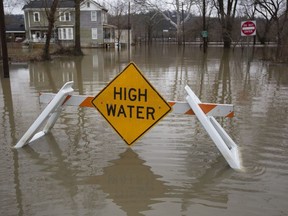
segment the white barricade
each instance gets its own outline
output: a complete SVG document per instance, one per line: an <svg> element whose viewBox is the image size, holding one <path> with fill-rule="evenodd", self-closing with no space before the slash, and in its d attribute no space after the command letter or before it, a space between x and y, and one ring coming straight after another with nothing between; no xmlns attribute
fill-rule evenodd
<svg viewBox="0 0 288 216"><path fill-rule="evenodd" d="M225 131L216 120L213 116L233 117L234 113L233 109L233 105L227 104L222 104L202 103L188 85L184 88L188 94L186 98L187 102L176 102L172 101L168 102L172 108L172 113L195 114L215 144L232 169L241 170L241 162L238 147ZM91 100L95 97L79 96L73 96L70 94L74 91L72 87L73 81L66 83L59 91L57 94L45 93L40 95L40 102L49 104L47 106L15 146L15 148L20 148L29 143L43 136L51 130L60 114L62 107L67 105L85 107L93 107ZM46 120L47 122L42 131L38 132L39 128L43 125Z"/></svg>
<svg viewBox="0 0 288 216"><path fill-rule="evenodd" d="M72 87L73 83L73 81L69 82L67 82L59 91L55 96L53 99L42 112L31 126L18 142L15 146L15 148L20 148L29 143L37 139L38 139L50 131L50 130L54 125L61 112L61 107L65 100L67 95L68 95L74 91ZM37 133L36 133L43 124L46 120L47 121L46 125L45 125L43 130Z"/></svg>
<svg viewBox="0 0 288 216"><path fill-rule="evenodd" d="M201 109L199 105L201 102L197 96L195 94L190 88L189 86L186 86L185 89L188 94L189 95L185 98L193 110L195 114L217 147L230 166L231 168L240 170L241 168L241 162L238 147L213 116L206 116L204 112Z"/></svg>
<svg viewBox="0 0 288 216"><path fill-rule="evenodd" d="M200 107L207 116L228 117L230 117L229 118L234 116L234 106L231 104L224 104L206 103L203 103L199 104ZM65 105L68 106L74 106L85 107L94 108L91 101L93 100L94 96L74 95L67 95L65 101ZM172 101L168 101L168 104L172 107L172 111L170 112L177 114L183 114L194 115L194 113L190 106L187 102ZM56 94L50 93L41 93L40 98L40 103L48 104L51 100L52 101Z"/></svg>

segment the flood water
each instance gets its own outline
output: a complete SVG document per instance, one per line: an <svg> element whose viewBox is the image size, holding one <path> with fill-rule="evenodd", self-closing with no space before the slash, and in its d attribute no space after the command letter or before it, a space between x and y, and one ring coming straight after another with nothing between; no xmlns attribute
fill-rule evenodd
<svg viewBox="0 0 288 216"><path fill-rule="evenodd" d="M228 215L241 216L245 215L278 216L288 215L288 84L288 76L287 65L261 61L268 51L263 48L225 52L220 48L210 48L205 56L199 48L187 46L183 49L179 49L175 46L156 46L149 49L145 47L134 47L131 52L123 51L92 49L84 50L85 56L81 58L62 57L49 62L10 65L10 79L1 78L0 101L0 215L40 216L49 215L127 215L131 216L144 215L177 215L218 216ZM169 114L129 148L95 108L65 107L50 134L16 151L13 147L46 106L39 103L39 92L57 92L66 81L74 80L74 94L94 96L108 84L130 61L134 62L150 82L166 100L184 101L186 96L185 85L189 85L203 102L234 104L235 118L216 118L240 148L242 159L243 171L237 172L230 168L209 136L195 116L178 114Z"/></svg>

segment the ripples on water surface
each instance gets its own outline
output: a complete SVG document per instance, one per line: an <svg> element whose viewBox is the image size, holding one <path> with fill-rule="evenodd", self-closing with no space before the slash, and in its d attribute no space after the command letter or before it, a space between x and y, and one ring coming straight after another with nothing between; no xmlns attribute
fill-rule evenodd
<svg viewBox="0 0 288 216"><path fill-rule="evenodd" d="M197 47L191 47L181 50L173 46L151 48L134 48L131 53L97 50L85 50L86 55L82 58L61 58L48 63L33 63L26 65L10 65L11 81L1 79L0 98L0 143L0 204L0 215L189 215L287 215L288 185L288 122L287 118L288 96L288 84L287 65L272 65L261 61L262 48L255 50L253 58L251 52L237 50L230 53L223 53L221 49L211 48L205 57ZM56 92L66 81L74 80L75 94L95 95L128 64L129 58L134 61L146 77L165 99L183 101L186 96L184 88L187 83L191 87L203 102L230 103L235 105L235 119L217 119L241 148L244 172L236 172L231 170L196 118L191 116L170 114L162 120L130 148L126 145L104 120L95 109L68 107L64 110L50 134L22 149L17 150L11 149L40 113L44 106L39 104L38 96L39 92Z"/></svg>

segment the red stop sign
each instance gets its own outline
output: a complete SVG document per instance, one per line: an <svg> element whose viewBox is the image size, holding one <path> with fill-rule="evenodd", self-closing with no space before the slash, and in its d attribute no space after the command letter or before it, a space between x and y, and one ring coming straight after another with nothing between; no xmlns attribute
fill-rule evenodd
<svg viewBox="0 0 288 216"><path fill-rule="evenodd" d="M241 25L241 35L244 36L252 36L256 35L256 21L244 21L246 22L242 22Z"/></svg>

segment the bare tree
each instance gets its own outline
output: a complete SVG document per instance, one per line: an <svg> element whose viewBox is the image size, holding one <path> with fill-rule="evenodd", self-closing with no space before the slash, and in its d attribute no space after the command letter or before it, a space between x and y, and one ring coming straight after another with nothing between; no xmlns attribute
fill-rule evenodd
<svg viewBox="0 0 288 216"><path fill-rule="evenodd" d="M234 21L236 14L236 9L238 5L238 0L213 0L214 2L214 6L216 7L218 15L222 28L222 36L224 44L224 48L230 48L232 40L232 32Z"/></svg>
<svg viewBox="0 0 288 216"><path fill-rule="evenodd" d="M81 49L81 42L80 25L80 8L81 0L74 0L75 4L75 37L74 54L77 55L83 55L83 53Z"/></svg>
<svg viewBox="0 0 288 216"><path fill-rule="evenodd" d="M27 3L27 1L25 0L3 0L3 4L5 9L5 14L17 14L22 13L20 12L25 3Z"/></svg>
<svg viewBox="0 0 288 216"><path fill-rule="evenodd" d="M255 0L254 4L255 4L256 11L264 17L267 22L271 27L270 23L274 23L275 24L276 36L277 46L276 59L280 57L281 55L281 48L283 40L286 35L285 34L285 28L287 23L288 17L288 1L286 0Z"/></svg>
<svg viewBox="0 0 288 216"><path fill-rule="evenodd" d="M52 33L54 28L54 26L56 19L55 14L57 10L59 2L59 0L53 0L51 3L51 4L50 8L47 8L45 9L48 22L48 29L47 31L45 45L43 50L42 59L45 60L50 60L50 42L52 37Z"/></svg>
<svg viewBox="0 0 288 216"><path fill-rule="evenodd" d="M144 18L145 28L147 34L148 44L151 45L152 43L152 41L153 31L155 27L158 23L162 21L163 20L159 19L159 13L156 11L153 11L146 13L143 18Z"/></svg>
<svg viewBox="0 0 288 216"><path fill-rule="evenodd" d="M121 35L122 35L122 31L126 26L128 29L128 22L126 22L125 15L127 15L128 11L128 6L127 1L121 0L117 0L109 5L109 11L112 16L113 16L113 20L111 20L111 24L115 25L117 28L116 40L119 48Z"/></svg>
<svg viewBox="0 0 288 216"><path fill-rule="evenodd" d="M46 15L48 22L48 28L46 36L45 45L43 50L42 59L45 60L50 60L50 44L54 27L56 21L58 17L56 14L59 4L61 0L52 0L51 2L47 0L45 0L46 7L45 8ZM81 0L74 0L75 6L75 35L74 54L77 55L83 55L81 48L81 44L80 39L81 41L80 34L80 4Z"/></svg>
<svg viewBox="0 0 288 216"><path fill-rule="evenodd" d="M135 4L141 5L149 10L155 10L159 13L174 27L175 27L177 34L177 39L179 46L182 42L183 28L182 28L185 22L190 18L191 14L192 7L196 1L192 0L181 0L183 1L177 0L156 1L150 0L134 0Z"/></svg>

